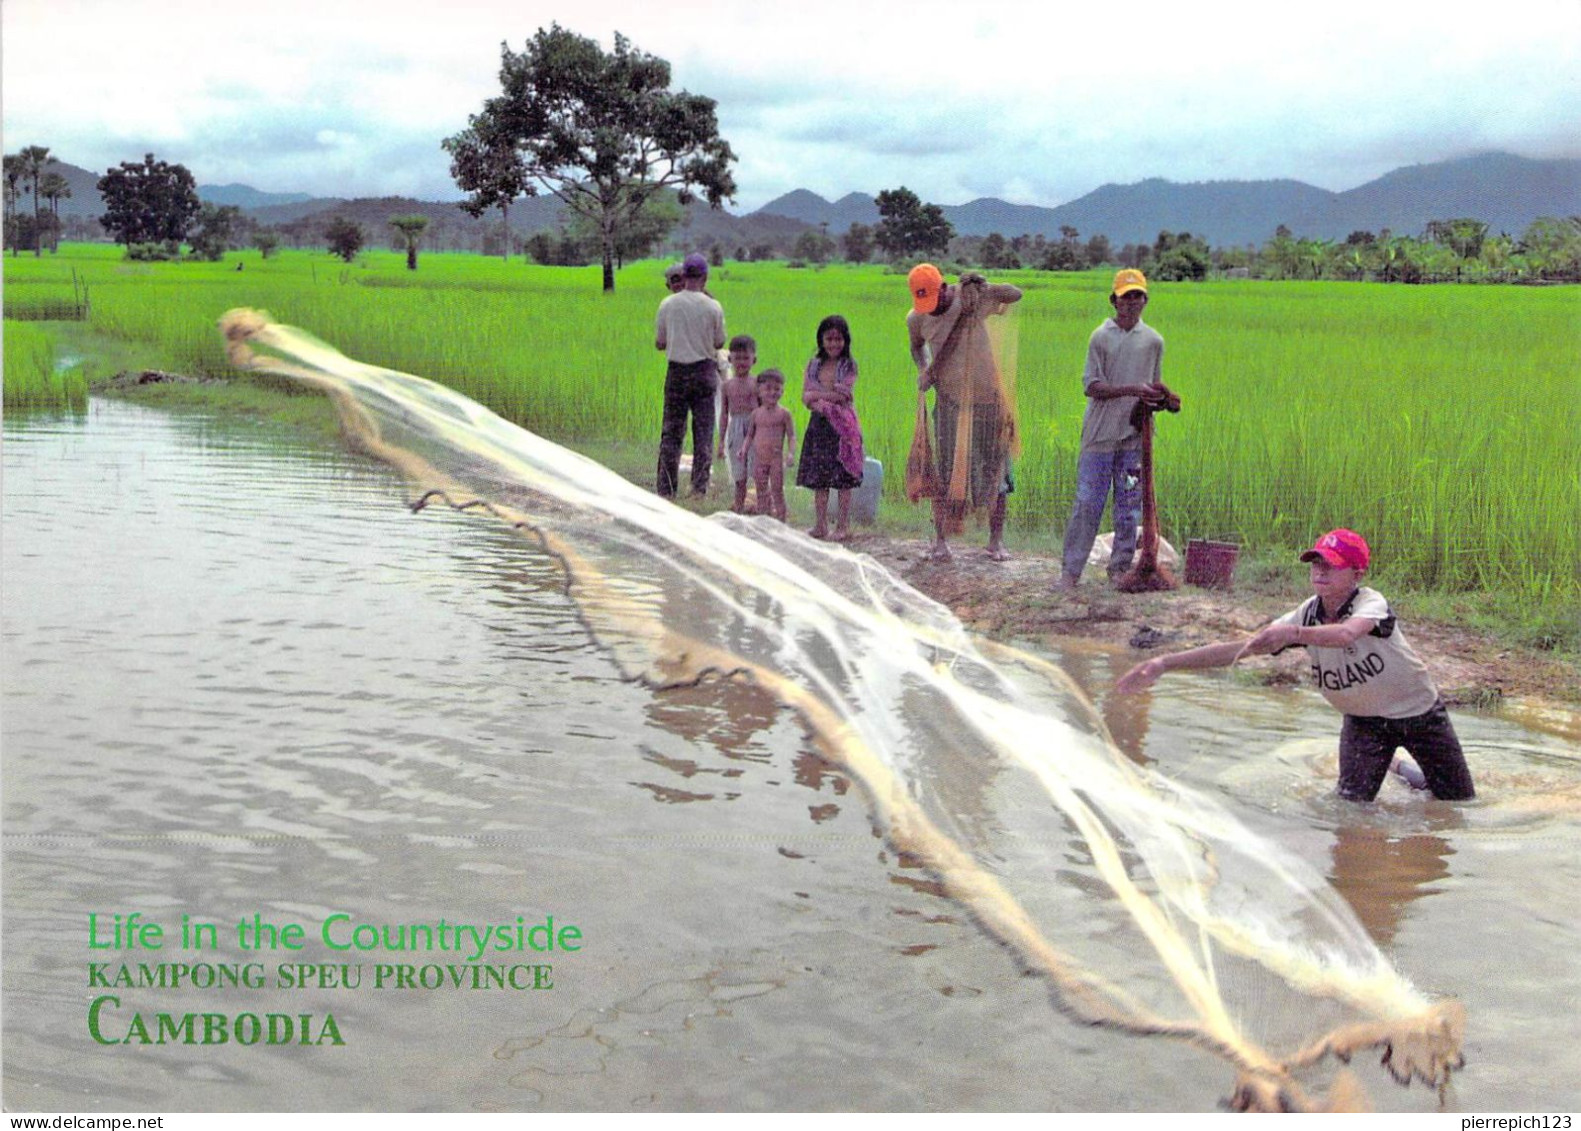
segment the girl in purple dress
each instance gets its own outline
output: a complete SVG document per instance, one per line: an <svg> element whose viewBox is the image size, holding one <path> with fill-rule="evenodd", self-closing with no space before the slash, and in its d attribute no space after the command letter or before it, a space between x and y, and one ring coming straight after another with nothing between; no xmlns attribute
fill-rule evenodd
<svg viewBox="0 0 1581 1131"><path fill-rule="evenodd" d="M822 319L817 330L817 352L807 365L802 401L812 414L804 439L796 484L814 490L815 522L809 536L819 540L830 538L827 520L829 490L838 491L837 517L833 540L844 542L850 538L849 522L852 490L862 483L864 459L860 426L853 407L853 391L858 369L850 353L851 337L847 321L837 314Z"/></svg>

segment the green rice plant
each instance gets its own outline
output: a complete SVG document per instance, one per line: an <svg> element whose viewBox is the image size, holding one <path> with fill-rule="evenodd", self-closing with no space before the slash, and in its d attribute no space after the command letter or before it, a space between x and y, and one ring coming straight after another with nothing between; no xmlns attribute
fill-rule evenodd
<svg viewBox="0 0 1581 1131"><path fill-rule="evenodd" d="M1581 368L1581 287L1467 287L1238 280L1155 285L1146 317L1166 338L1164 377L1184 397L1184 412L1157 421L1158 492L1164 532L1178 546L1199 536L1240 542L1247 552L1293 553L1326 529L1346 524L1367 534L1383 583L1432 591L1510 591L1531 605L1575 603L1581 590L1574 543L1581 524L1581 458L1574 376ZM224 263L129 264L100 249L65 244L58 258L7 262L7 285L60 285L73 268L92 289L94 328L179 358L196 373L228 373L214 324L230 306L253 306L310 331L352 357L443 381L525 427L570 445L657 445L665 361L652 342L664 263L627 264L612 295L600 293L597 268L546 268L472 255L429 253L412 273L398 252L372 252L348 267L323 252L284 251L268 260L246 253ZM794 269L776 263L732 264L713 270L708 287L725 306L728 331L756 337L759 368L778 367L789 377L785 402L804 430L800 392L817 322L831 312L847 317L861 374L855 396L869 452L884 462L890 508L904 507L902 477L918 403L904 320L909 303L903 273L877 266ZM1057 275L1029 271L996 274L1026 291L1004 325L1016 345L1015 388L1022 448L1010 512L1012 532L1029 541L1057 542L1070 508L1085 400L1080 383L1088 335L1109 312L1107 271Z"/></svg>
<svg viewBox="0 0 1581 1131"><path fill-rule="evenodd" d="M79 370L56 371L54 340L47 330L33 323L8 320L4 321L4 363L3 404L6 409L41 408L83 410L86 406L87 394L86 385Z"/></svg>

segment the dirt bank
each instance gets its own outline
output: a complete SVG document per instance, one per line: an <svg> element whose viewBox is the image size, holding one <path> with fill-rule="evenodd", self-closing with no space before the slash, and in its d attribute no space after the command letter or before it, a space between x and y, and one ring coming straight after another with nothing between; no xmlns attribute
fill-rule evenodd
<svg viewBox="0 0 1581 1131"><path fill-rule="evenodd" d="M1055 557L1017 554L1004 564L988 560L979 542L962 541L950 563L932 563L925 540L860 533L851 548L874 557L922 592L950 607L970 627L998 639L1036 642L1049 637L1078 637L1129 650L1139 661L1160 648L1174 650L1248 634L1289 609L1307 594L1293 587L1288 593L1207 590L1188 586L1164 593L1128 594L1116 592L1098 572L1090 570L1081 587L1073 593L1055 589L1060 567ZM1581 667L1542 652L1515 648L1462 628L1415 619L1404 614L1407 633L1451 704L1485 707L1511 697L1548 701L1574 709L1581 701ZM1251 661L1270 683L1297 682L1307 667L1299 649L1277 657Z"/></svg>

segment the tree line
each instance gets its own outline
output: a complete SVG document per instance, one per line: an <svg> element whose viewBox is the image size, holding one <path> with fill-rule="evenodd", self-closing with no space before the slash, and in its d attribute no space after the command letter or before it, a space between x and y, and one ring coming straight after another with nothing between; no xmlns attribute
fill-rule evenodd
<svg viewBox="0 0 1581 1131"><path fill-rule="evenodd" d="M60 173L49 168L57 161L50 155L49 147L36 145L22 148L18 153L3 155L5 245L15 253L26 248L41 256L43 246L48 243L52 250L57 249L61 227L58 212L60 200L71 197L70 185ZM22 197L29 192L32 199L31 214L23 213L20 208ZM48 204L48 212L42 211L41 202Z"/></svg>

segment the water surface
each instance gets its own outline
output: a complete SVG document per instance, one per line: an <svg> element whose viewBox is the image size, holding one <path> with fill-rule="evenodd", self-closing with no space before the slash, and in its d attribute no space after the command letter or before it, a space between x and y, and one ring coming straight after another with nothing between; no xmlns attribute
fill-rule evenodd
<svg viewBox="0 0 1581 1131"><path fill-rule="evenodd" d="M658 694L621 680L579 621L556 563L488 519L400 508L401 484L378 466L256 426L94 400L86 417L7 419L4 455L4 1055L8 1107L95 1109L1161 1109L1210 1109L1231 1084L1223 1064L1190 1048L1078 1028L913 865L886 848L849 780L814 755L795 720L755 690L722 685ZM1212 676L1170 680L1150 702L1103 699L1126 656L1073 651L1058 658L1091 689L1125 751L1224 799L1253 829L1296 849L1333 881L1398 967L1431 994L1461 997L1470 1011L1466 1070L1451 1087L1450 1106L1475 1110L1579 1107L1573 901L1579 878L1574 739L1487 716L1456 716L1484 797L1469 807L1432 804L1391 785L1377 806L1358 809L1331 798L1333 716L1314 694L1242 688ZM337 912L373 924L555 922L580 928L582 949L550 957L554 990L123 989L123 1010L334 1014L344 1046L101 1046L88 1033L88 963L121 957L90 949L86 916L131 913L174 926L184 914L222 926L219 954L138 953L133 961L330 961L444 963L445 956L331 955L314 939L301 953L240 951L233 929L242 918L315 925ZM1372 1066L1362 1076L1379 1106L1428 1110L1428 1097L1396 1089Z"/></svg>

